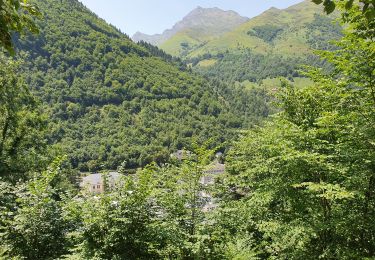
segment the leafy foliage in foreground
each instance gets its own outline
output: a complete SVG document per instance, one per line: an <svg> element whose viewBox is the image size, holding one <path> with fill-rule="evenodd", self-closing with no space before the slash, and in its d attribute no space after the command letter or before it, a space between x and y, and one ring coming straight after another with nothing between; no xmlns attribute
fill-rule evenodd
<svg viewBox="0 0 375 260"><path fill-rule="evenodd" d="M1 189L0 198L1 203L0 224L0 237L1 245L7 257L21 257L25 259L55 259L68 251L67 250L68 241L65 233L69 230L68 222L64 219L63 202L64 192L56 188L56 183L57 175L62 173L59 170L59 161L56 161L43 173L24 184L21 183L15 186L10 185L6 182L0 182Z"/></svg>
<svg viewBox="0 0 375 260"><path fill-rule="evenodd" d="M285 84L280 99L283 110L261 128L251 130L232 149L228 158L229 175L219 181L217 187L203 187L199 181L213 151L197 148L182 162L162 167L151 165L133 175L124 176L122 183L114 190L98 195L72 193L61 187L59 161L54 162L48 170L35 175L31 180L15 185L0 181L0 253L2 258L47 259L121 259L128 258L151 259L371 259L375 257L375 225L373 218L375 211L375 118L374 73L375 63L373 33L375 22L367 19L358 8L354 8L344 20L348 22L346 35L339 43L339 49L320 54L335 67L330 73L319 68L310 68L308 74L314 82L314 86L298 88ZM202 200L200 194L203 190L221 198L219 208L207 213L201 211ZM4 79L5 85L20 87L13 74L10 83Z"/></svg>
<svg viewBox="0 0 375 260"><path fill-rule="evenodd" d="M347 34L339 44L340 49L330 52L322 52L321 55L334 65L335 69L330 75L319 69L311 69L309 74L316 84L312 87L296 89L287 85L281 97L283 112L276 116L264 127L249 132L232 150L229 169L230 176L226 184L227 196L238 201L239 207L246 211L245 226L249 231L249 238L259 250L259 256L267 258L290 259L359 259L375 256L375 225L370 216L375 213L374 170L375 107L374 90L374 44L369 33L374 27L374 21L368 21L356 7L350 11L351 22L348 26Z"/></svg>
<svg viewBox="0 0 375 260"><path fill-rule="evenodd" d="M199 181L212 152L198 147L191 157L176 165L171 165L161 168L153 164L134 175L123 176L121 183L113 190L97 195L83 193L75 195L58 188L56 181L60 172L59 161L54 162L49 169L28 182L14 186L0 181L1 190L0 195L1 202L0 235L1 247L6 257L20 257L28 259L54 259L63 257L69 259L164 259L168 258L179 259L196 258L223 259L225 253L221 248L215 249L215 244L221 243L219 236L215 242L210 237L210 233L216 229L217 222L211 217L200 210L203 202L199 194L206 189Z"/></svg>
<svg viewBox="0 0 375 260"><path fill-rule="evenodd" d="M25 29L34 33L39 31L38 30L33 20L32 21L32 16L38 16L40 15L39 11L35 5L31 4L26 0L22 1L18 0L4 0L0 2L0 14L1 12L0 21L0 46L5 48L9 53L14 54L14 47L12 41L12 32L24 33Z"/></svg>
<svg viewBox="0 0 375 260"><path fill-rule="evenodd" d="M25 177L25 173L45 167L44 161L46 145L44 138L44 131L46 127L46 119L42 116L37 102L30 92L22 77L16 74L20 69L20 64L0 55L0 61L2 65L0 68L0 177L6 177L14 181Z"/></svg>
<svg viewBox="0 0 375 260"><path fill-rule="evenodd" d="M358 4L361 8L362 12L369 21L375 18L375 5L374 1L370 0L359 0L358 2L353 0L347 0L336 3L339 1L329 0L313 0L311 1L317 4L323 4L325 12L328 14L332 13L336 8L337 4L341 5L341 7L344 6L346 11L350 11L353 7L358 9Z"/></svg>

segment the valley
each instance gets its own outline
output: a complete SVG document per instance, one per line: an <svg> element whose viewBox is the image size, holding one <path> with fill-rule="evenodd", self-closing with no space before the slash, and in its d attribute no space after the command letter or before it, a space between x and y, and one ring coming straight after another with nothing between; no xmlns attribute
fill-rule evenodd
<svg viewBox="0 0 375 260"><path fill-rule="evenodd" d="M374 49L375 3L365 0L293 0L288 8L272 8L272 2L224 2L213 0L211 6L200 0L194 9L188 1L160 0L160 7L144 1L48 0L4 0L0 5L0 259L101 259L239 259L373 259L375 255L375 166L375 54ZM158 34L145 34L139 31L130 37L122 31L127 26L135 29L148 20L151 32L174 13L184 17ZM239 15L256 6L265 11L253 17ZM134 20L125 26L118 23L125 14Z"/></svg>

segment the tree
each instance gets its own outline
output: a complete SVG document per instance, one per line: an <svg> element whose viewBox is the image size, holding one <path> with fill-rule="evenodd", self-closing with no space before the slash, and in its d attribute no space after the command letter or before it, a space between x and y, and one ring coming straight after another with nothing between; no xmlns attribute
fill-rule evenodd
<svg viewBox="0 0 375 260"><path fill-rule="evenodd" d="M247 208L245 225L242 229L247 229L254 248L259 247L258 256L269 258L286 259L320 258L327 259L353 259L370 258L375 256L375 225L369 216L375 213L374 166L375 151L373 143L375 139L374 58L374 44L373 37L374 21L368 20L359 8L353 8L348 11L341 9L348 14L342 20L347 22L345 36L339 41L337 50L320 52L321 56L333 65L333 70L327 71L317 68L309 68L307 75L316 83L313 87L297 88L285 84L280 98L282 105L282 112L275 116L263 127L252 130L233 148L229 157L229 177L226 181L229 198L240 201L238 208Z"/></svg>
<svg viewBox="0 0 375 260"><path fill-rule="evenodd" d="M39 170L46 165L42 163L43 152L45 149L43 130L45 126L45 121L41 115L36 100L24 82L24 80L20 75L21 62L17 62L0 54L0 62L2 66L0 68L0 176L5 177L9 180L15 181L19 178L26 178L25 173L34 170ZM22 33L26 30L36 33L38 31L33 21L32 16L41 16L37 7L26 0L22 1L18 0L4 0L0 2L0 47L4 47L9 53L14 54L14 48L12 40L12 33Z"/></svg>
<svg viewBox="0 0 375 260"><path fill-rule="evenodd" d="M217 237L212 238L211 234L215 232L220 233L217 229L215 220L209 217L209 213L205 213L203 209L206 203L207 196L212 190L201 183L204 172L211 159L215 149L209 149L208 141L205 145L199 147L196 143L192 145L192 151L184 151L181 160L174 165L170 165L160 168L157 173L159 186L157 199L160 203L163 213L161 221L172 228L174 234L170 242L177 254L168 256L180 259L196 259L200 258L209 259L221 259L223 256L222 251L217 248L223 244L215 240Z"/></svg>
<svg viewBox="0 0 375 260"><path fill-rule="evenodd" d="M75 242L74 255L79 258L124 259L176 259L215 258L214 256L223 255L221 250L216 250L215 246L224 243L220 241L211 242L210 232L215 229L215 225L208 221L207 216L202 210L204 203L202 192L207 190L201 183L204 168L212 154L212 150L196 147L193 152L186 152L182 161L177 161L172 165L166 165L162 167L152 164L134 174L123 175L114 189L101 194L86 194L70 201L66 207L68 214L76 225L76 229L71 234Z"/></svg>
<svg viewBox="0 0 375 260"><path fill-rule="evenodd" d="M20 184L15 187L3 182L0 183L3 188L6 187L5 192L0 193L2 204L1 202L0 240L8 258L16 257L24 259L55 259L67 252L67 239L66 234L69 229L69 224L64 217L63 208L63 203L64 193L55 187L56 179L60 173L59 165L61 161L58 158L48 169L25 184Z"/></svg>
<svg viewBox="0 0 375 260"><path fill-rule="evenodd" d="M44 166L42 158L45 150L45 143L43 133L46 123L38 108L38 103L28 89L23 80L17 73L19 67L19 63L1 56L0 61L5 65L0 67L0 176L5 177L14 181L24 177L25 173L30 171L39 169Z"/></svg>
<svg viewBox="0 0 375 260"><path fill-rule="evenodd" d="M0 14L1 12L0 21L0 46L4 47L9 53L14 54L14 47L12 41L12 33L15 32L22 33L26 30L37 34L38 30L31 16L40 16L40 13L37 7L33 4L32 4L27 0L2 0L0 3Z"/></svg>
<svg viewBox="0 0 375 260"><path fill-rule="evenodd" d="M339 1L337 0L313 0L311 1L317 4L322 4L323 2L325 12L328 14L332 13L336 8L337 5L341 6L339 7L344 7L346 11L347 11L353 8L358 8L359 5L362 9L362 12L366 17L369 21L370 20L375 18L375 2L372 0L358 0L360 1L350 0Z"/></svg>

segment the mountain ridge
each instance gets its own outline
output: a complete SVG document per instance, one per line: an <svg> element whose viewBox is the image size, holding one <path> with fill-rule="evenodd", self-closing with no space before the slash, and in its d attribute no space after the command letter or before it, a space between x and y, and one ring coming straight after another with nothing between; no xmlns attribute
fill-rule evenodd
<svg viewBox="0 0 375 260"><path fill-rule="evenodd" d="M307 53L311 54L312 50L307 42L310 36L307 33L306 27L310 24L315 22L316 15L323 15L323 8L307 0L301 2L283 9L279 9L272 7L260 14L239 25L230 31L223 34L218 37L204 41L197 40L189 45L189 49L178 45L186 38L191 37L191 35L182 33L169 39L160 46L166 52L175 56L191 58L207 54L218 54L228 51L235 51L248 48L257 53L264 54L274 52L283 55L303 55ZM257 29L261 35L257 35Z"/></svg>
<svg viewBox="0 0 375 260"><path fill-rule="evenodd" d="M205 36L208 38L216 37L223 33L229 31L242 23L246 22L249 18L241 16L237 13L235 11L229 10L226 11L216 7L208 8L204 8L199 6L191 11L173 26L172 28L164 30L164 32L160 34L149 35L139 32L135 33L132 38L135 42L144 41L159 46L172 37L177 34L183 31L187 31L191 30L195 31L204 31Z"/></svg>

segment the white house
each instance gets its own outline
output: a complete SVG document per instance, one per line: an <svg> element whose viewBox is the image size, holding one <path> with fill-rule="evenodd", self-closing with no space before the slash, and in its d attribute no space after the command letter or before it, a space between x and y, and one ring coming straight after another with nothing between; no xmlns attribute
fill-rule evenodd
<svg viewBox="0 0 375 260"><path fill-rule="evenodd" d="M121 175L117 172L111 172L104 174L100 173L90 174L82 178L82 180L80 184L81 188L89 192L94 193L103 193L105 189L110 189L114 187L120 180Z"/></svg>
<svg viewBox="0 0 375 260"><path fill-rule="evenodd" d="M225 164L222 164L217 161L216 160L213 164L209 165L205 171L204 170L203 175L200 181L201 184L206 185L213 185L215 181L215 177L224 173L225 171Z"/></svg>

